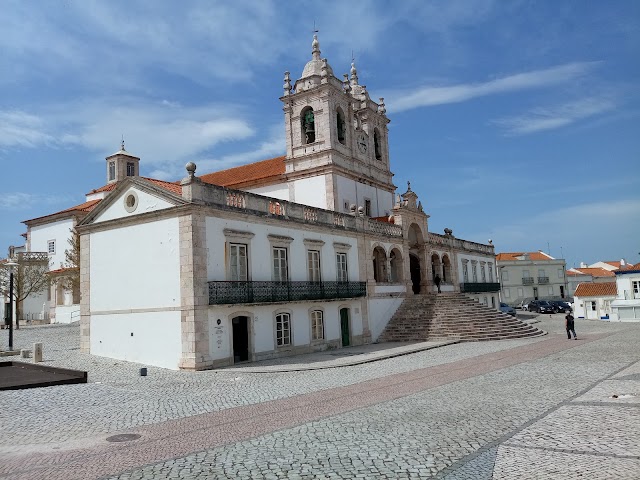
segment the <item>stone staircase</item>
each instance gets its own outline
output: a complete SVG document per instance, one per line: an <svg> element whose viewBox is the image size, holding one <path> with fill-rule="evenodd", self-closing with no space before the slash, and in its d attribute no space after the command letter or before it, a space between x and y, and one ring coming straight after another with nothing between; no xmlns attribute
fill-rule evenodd
<svg viewBox="0 0 640 480"><path fill-rule="evenodd" d="M456 339L462 341L479 341L533 337L547 333L511 316L481 304L463 294L455 293L444 293L436 295L416 295L405 298L379 338L379 342L396 341L420 341L450 339Z"/></svg>

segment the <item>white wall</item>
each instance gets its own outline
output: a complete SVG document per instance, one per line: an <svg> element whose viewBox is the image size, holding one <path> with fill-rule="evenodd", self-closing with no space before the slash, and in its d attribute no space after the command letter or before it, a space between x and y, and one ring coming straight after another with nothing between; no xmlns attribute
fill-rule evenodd
<svg viewBox="0 0 640 480"><path fill-rule="evenodd" d="M313 177L298 179L293 182L293 196L290 201L319 208L333 210L334 208L331 198L329 204L326 193L326 175L321 175Z"/></svg>
<svg viewBox="0 0 640 480"><path fill-rule="evenodd" d="M73 322L80 321L79 311L80 313L80 306L78 304L74 305L55 306L55 323L63 323L67 324Z"/></svg>
<svg viewBox="0 0 640 480"><path fill-rule="evenodd" d="M611 307L605 309L605 301L609 301L609 304L615 300L615 296L609 296L605 297L574 297L574 316L577 318L582 318L596 320L600 320L603 316L609 315L609 320L617 321L617 318L612 318L613 310ZM596 311L592 310L592 301L596 301Z"/></svg>
<svg viewBox="0 0 640 480"><path fill-rule="evenodd" d="M47 299L47 293L46 290L38 294L32 294L22 301L21 308L20 306L22 320L23 318L36 319L43 319L44 317L43 313L48 313L49 309L49 303Z"/></svg>
<svg viewBox="0 0 640 480"><path fill-rule="evenodd" d="M369 298L368 303L368 309L369 329L370 327L372 341L376 341L383 331L394 314L405 298L391 297L389 298Z"/></svg>
<svg viewBox="0 0 640 480"><path fill-rule="evenodd" d="M357 242L356 238L343 235L312 232L292 228L286 228L254 223L222 219L214 217L206 217L206 231L208 255L208 269L207 276L209 281L217 280L222 281L227 280L225 261L226 254L224 229L254 233L254 237L240 243L248 243L248 250L250 279L256 281L272 281L272 248L268 238L269 234L291 237L295 239L288 245L289 280L294 281L308 281L307 260L307 247L303 242L304 238L323 241L326 243L320 248L321 273L323 281L333 281L337 280L336 265L336 253L333 242L346 243L352 245L347 254L349 281L360 281L357 254Z"/></svg>
<svg viewBox="0 0 640 480"><path fill-rule="evenodd" d="M93 233L90 239L90 299L92 312L180 306L179 230L177 217L123 228Z"/></svg>
<svg viewBox="0 0 640 480"><path fill-rule="evenodd" d="M334 192L338 199L339 210L344 212L343 203L348 201L349 205L354 204L358 207L364 206L366 197L371 200L372 209L371 216L374 217L384 216L386 212L391 212L393 205L393 195L389 192L375 188L375 187L361 183L355 181L341 176L336 176L337 182L337 192Z"/></svg>
<svg viewBox="0 0 640 480"><path fill-rule="evenodd" d="M48 241L52 240L56 240L56 246L55 253L49 255L50 265L51 270L59 269L65 263L65 250L69 249L69 245L68 240L71 236L71 231L75 225L73 218L70 218L46 224L30 227L30 252L48 252Z"/></svg>
<svg viewBox="0 0 640 480"><path fill-rule="evenodd" d="M95 219L93 223L97 223L118 218L126 217L152 211L169 208L174 205L160 198L135 188L130 188L119 197L103 212ZM136 195L138 200L138 204L133 212L128 212L125 207L125 201L132 192Z"/></svg>
<svg viewBox="0 0 640 480"><path fill-rule="evenodd" d="M296 347L309 345L311 341L311 322L310 311L315 310L323 310L325 342L341 340L341 333L339 309L344 308L350 308L350 336L357 336L362 335L362 316L360 300L342 301L338 300L331 302L302 302L285 304L225 306L210 306L209 311L210 355L215 360L230 358L232 354L232 332L231 319L237 316L250 316L250 332L253 351L258 354L271 352L286 351L287 347L276 347L275 315L279 313L289 313L292 327L292 346ZM221 319L221 326L217 326L217 319Z"/></svg>
<svg viewBox="0 0 640 480"><path fill-rule="evenodd" d="M147 312L131 314L95 315L91 317L90 332L90 348L91 354L154 366L177 370L181 355L181 324L179 311L167 311L165 312Z"/></svg>
<svg viewBox="0 0 640 480"><path fill-rule="evenodd" d="M261 187L246 189L247 192L255 193L256 194L274 198L281 199L286 201L290 201L289 188L287 184L280 183L272 185Z"/></svg>

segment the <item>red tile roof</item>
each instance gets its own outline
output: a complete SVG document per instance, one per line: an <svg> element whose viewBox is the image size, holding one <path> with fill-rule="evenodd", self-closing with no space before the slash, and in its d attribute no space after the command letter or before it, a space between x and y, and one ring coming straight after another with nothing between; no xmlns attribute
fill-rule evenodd
<svg viewBox="0 0 640 480"><path fill-rule="evenodd" d="M225 187L231 187L260 180L275 179L285 174L285 156L280 156L274 158L216 172L205 174L199 177L203 182L217 185Z"/></svg>
<svg viewBox="0 0 640 480"><path fill-rule="evenodd" d="M170 182L151 178L147 177L138 177L151 182L152 183L173 193L180 195L182 194L182 189L179 182ZM107 192L113 191L117 186L119 182L114 182L93 190L86 194L88 195L96 193Z"/></svg>
<svg viewBox="0 0 640 480"><path fill-rule="evenodd" d="M57 274L64 273L72 271L76 271L80 268L76 267L65 267L58 269L49 271L48 273L51 274Z"/></svg>
<svg viewBox="0 0 640 480"><path fill-rule="evenodd" d="M621 267L617 270L617 272L632 271L636 270L640 270L640 263L634 265L632 264L627 264ZM614 273L616 272L611 272Z"/></svg>
<svg viewBox="0 0 640 480"><path fill-rule="evenodd" d="M584 274L593 276L594 277L615 277L614 273L603 268L595 267L590 267L586 268L578 268L574 269Z"/></svg>
<svg viewBox="0 0 640 480"><path fill-rule="evenodd" d="M92 211L102 199L94 199L96 200L91 200L67 209L57 212L43 216L23 221L23 223L39 220L61 214L68 213L88 213Z"/></svg>
<svg viewBox="0 0 640 480"><path fill-rule="evenodd" d="M536 252L518 252L504 253L500 253L496 255L496 261L517 261L521 257L525 255L529 255L529 259L535 261L544 261L555 260L554 258L548 255L541 251Z"/></svg>
<svg viewBox="0 0 640 480"><path fill-rule="evenodd" d="M617 289L616 282L607 282L605 283L580 283L576 289L573 297L587 297L610 296L617 296Z"/></svg>

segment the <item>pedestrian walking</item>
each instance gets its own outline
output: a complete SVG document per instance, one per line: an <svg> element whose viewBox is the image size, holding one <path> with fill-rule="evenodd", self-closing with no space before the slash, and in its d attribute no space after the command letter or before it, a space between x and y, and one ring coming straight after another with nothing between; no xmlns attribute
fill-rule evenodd
<svg viewBox="0 0 640 480"><path fill-rule="evenodd" d="M568 339L571 339L571 333L573 333L573 336L576 341L577 339L574 323L574 318L571 313L570 311L565 317L566 321L565 323Z"/></svg>
<svg viewBox="0 0 640 480"><path fill-rule="evenodd" d="M438 274L437 273L434 279L434 283L436 284L438 293L441 293L441 289L440 286L441 280Z"/></svg>

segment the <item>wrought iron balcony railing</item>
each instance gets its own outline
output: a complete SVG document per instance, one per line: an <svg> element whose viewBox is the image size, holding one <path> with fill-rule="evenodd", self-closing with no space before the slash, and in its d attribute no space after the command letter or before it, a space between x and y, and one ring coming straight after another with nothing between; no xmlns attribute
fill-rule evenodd
<svg viewBox="0 0 640 480"><path fill-rule="evenodd" d="M534 278L532 277L523 277L522 280L523 285L527 285L535 283L534 282Z"/></svg>
<svg viewBox="0 0 640 480"><path fill-rule="evenodd" d="M276 303L292 301L317 300L327 300L360 297L366 296L366 282L339 282L335 281L325 282L294 281L288 282L263 281L209 281L209 304L272 303Z"/></svg>
<svg viewBox="0 0 640 480"><path fill-rule="evenodd" d="M493 282L487 282L485 283L461 283L460 286L461 292L466 293L496 292L500 291L500 284Z"/></svg>
<svg viewBox="0 0 640 480"><path fill-rule="evenodd" d="M538 277L538 283L541 284L545 284L549 283L549 277Z"/></svg>

